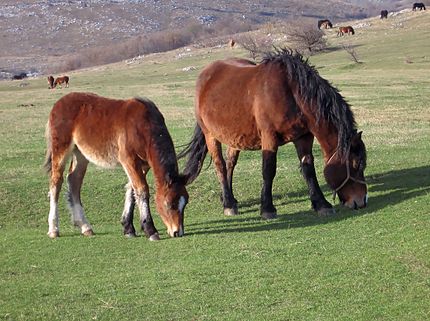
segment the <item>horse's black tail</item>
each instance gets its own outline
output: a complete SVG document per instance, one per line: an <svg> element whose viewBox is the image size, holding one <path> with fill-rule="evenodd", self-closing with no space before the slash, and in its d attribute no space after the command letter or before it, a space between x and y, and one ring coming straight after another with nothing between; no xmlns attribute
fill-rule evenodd
<svg viewBox="0 0 430 321"><path fill-rule="evenodd" d="M193 136L190 142L187 144L185 149L178 154L178 159L188 156L183 174L187 177L187 184L191 183L196 179L200 172L202 168L204 160L208 151L204 135L200 127L197 123L196 125Z"/></svg>
<svg viewBox="0 0 430 321"><path fill-rule="evenodd" d="M45 157L44 167L47 173L50 174L52 169L52 150L50 133L50 129L49 120L46 126L46 131L45 133L47 145L46 158Z"/></svg>

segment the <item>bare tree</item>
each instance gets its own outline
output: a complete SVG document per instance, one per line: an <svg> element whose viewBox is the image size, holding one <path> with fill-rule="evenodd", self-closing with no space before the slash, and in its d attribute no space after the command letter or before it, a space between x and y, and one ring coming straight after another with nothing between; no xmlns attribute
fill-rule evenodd
<svg viewBox="0 0 430 321"><path fill-rule="evenodd" d="M307 52L311 55L319 51L323 50L327 47L327 43L324 37L324 32L316 28L315 24L306 23L302 23L298 22L298 23L291 24L286 26L285 31L287 38L295 49L303 54Z"/></svg>
<svg viewBox="0 0 430 321"><path fill-rule="evenodd" d="M349 44L342 44L342 48L350 55L351 60L358 64L362 62L359 61L358 55L354 47Z"/></svg>
<svg viewBox="0 0 430 321"><path fill-rule="evenodd" d="M273 47L273 43L272 39L268 36L260 35L253 36L249 35L243 35L237 38L237 43L239 43L244 49L248 51L251 58L255 61L258 57L262 56L266 52L267 52Z"/></svg>

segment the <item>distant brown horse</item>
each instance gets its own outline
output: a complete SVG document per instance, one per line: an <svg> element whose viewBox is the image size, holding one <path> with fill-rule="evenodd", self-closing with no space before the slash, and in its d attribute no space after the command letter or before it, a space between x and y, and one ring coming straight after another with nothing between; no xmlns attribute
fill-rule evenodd
<svg viewBox="0 0 430 321"><path fill-rule="evenodd" d="M262 160L263 187L261 193L261 216L268 219L276 217L276 210L273 204L272 193L272 185L276 170L276 158L278 147L292 141L296 148L303 174L308 186L313 209L323 215L334 212L332 206L325 198L319 186L316 176L312 151L314 136L318 139L323 152L325 163L324 175L328 184L339 197L342 204L354 209L365 207L367 203L367 187L363 177L366 164L366 150L361 138L361 132L357 133L354 117L350 107L337 90L298 54L285 49L266 54L260 65L244 59L235 59L216 61L206 67L199 76L196 84L195 113L197 121L193 137L187 147L180 153L178 157L188 157L184 172L191 182L198 176L208 150L212 157L221 186L224 214L229 215L237 214L237 201L234 197L232 189L233 172L241 150L262 150ZM226 163L223 158L221 143L228 145Z"/></svg>
<svg viewBox="0 0 430 321"><path fill-rule="evenodd" d="M318 20L318 28L321 29L328 29L333 27L332 22L331 24L330 20L326 19L324 20Z"/></svg>
<svg viewBox="0 0 430 321"><path fill-rule="evenodd" d="M169 235L173 237L182 236L184 232L183 223L185 205L188 201L188 195L185 188L186 178L178 174L178 166L173 144L162 115L153 102L144 98L138 98L126 100L114 100L87 93L70 93L56 102L50 114L47 126L47 155L45 166L50 175L50 209L48 221L49 225L48 236L54 238L59 237L58 214L58 199L63 180L63 173L68 159L72 158L68 176L68 199L74 225L80 228L82 234L88 236L93 235L93 229L85 217L81 201L80 192L87 166L90 161L102 167L112 167L120 163L130 180L127 186L122 222L125 236L136 236L133 224L133 212L136 203L140 211L140 224L146 236L151 240L158 240L159 236L153 222L149 206L149 189L146 179L147 172L153 168L156 191L156 206L161 218L166 226Z"/></svg>
<svg viewBox="0 0 430 321"><path fill-rule="evenodd" d="M51 75L47 77L47 79L49 87L47 88L52 89L54 88L54 82L55 80L53 76Z"/></svg>
<svg viewBox="0 0 430 321"><path fill-rule="evenodd" d="M234 39L230 39L228 43L229 47L232 48L234 47L236 43Z"/></svg>
<svg viewBox="0 0 430 321"><path fill-rule="evenodd" d="M344 34L353 35L355 34L355 32L353 28L354 27L348 26L344 27L339 27L339 29L337 33L338 36L343 36Z"/></svg>
<svg viewBox="0 0 430 321"><path fill-rule="evenodd" d="M380 19L385 19L383 18L387 19L388 17L388 10L382 10L380 13Z"/></svg>
<svg viewBox="0 0 430 321"><path fill-rule="evenodd" d="M67 76L60 76L62 77L57 77L55 80L53 87L54 89L58 84L61 89L62 87L63 82L66 86L66 88L69 87L69 77Z"/></svg>

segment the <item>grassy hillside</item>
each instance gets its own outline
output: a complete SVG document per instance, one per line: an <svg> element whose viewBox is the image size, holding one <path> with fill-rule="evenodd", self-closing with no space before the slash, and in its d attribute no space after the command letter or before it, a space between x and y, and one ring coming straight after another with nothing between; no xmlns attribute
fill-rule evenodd
<svg viewBox="0 0 430 321"><path fill-rule="evenodd" d="M71 225L63 196L60 205L60 226L62 237L52 242L46 235L49 204L47 197L48 181L41 168L45 151L44 130L49 111L56 100L70 91L89 91L111 97L147 96L156 102L163 113L176 146L187 143L194 126L193 106L194 83L199 70L210 61L235 55L246 56L246 51L224 48L181 50L116 64L71 73L70 89L48 90L45 78L0 83L0 318L6 320L265 320L430 320L430 234L430 115L429 111L430 81L430 17L427 12L402 14L383 21L376 19L351 22L357 31L355 36L336 37L334 29L326 32L331 49L310 59L322 75L336 86L351 104L368 150L369 207L358 212L345 209L336 204L337 215L330 218L319 218L310 210L310 204L293 145L288 145L280 149L273 191L279 218L273 221L262 221L259 217L259 198L261 185L260 152L244 152L239 159L234 184L241 215L224 218L219 200L219 186L211 164L189 188L190 202L186 209L185 238L169 239L161 220L155 215L156 225L163 239L155 244L142 238L124 239L119 221L123 203L125 175L121 169L103 170L91 165L85 179L82 196L87 215L95 230L95 238L83 238ZM322 154L316 144L314 150L318 175L327 199L332 195L322 179ZM353 63L342 46L345 42L354 47L361 63Z"/></svg>

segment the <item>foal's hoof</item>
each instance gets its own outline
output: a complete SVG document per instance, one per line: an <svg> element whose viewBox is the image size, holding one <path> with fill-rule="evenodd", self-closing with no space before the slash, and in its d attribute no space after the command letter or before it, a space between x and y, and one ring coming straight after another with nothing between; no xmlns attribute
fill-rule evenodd
<svg viewBox="0 0 430 321"><path fill-rule="evenodd" d="M277 217L277 213L275 212L261 212L261 217L266 220L276 219Z"/></svg>
<svg viewBox="0 0 430 321"><path fill-rule="evenodd" d="M235 206L234 208L224 208L224 215L227 216L233 216L238 215L238 210Z"/></svg>
<svg viewBox="0 0 430 321"><path fill-rule="evenodd" d="M89 229L82 233L82 235L86 237L90 237L95 235L92 229Z"/></svg>
<svg viewBox="0 0 430 321"><path fill-rule="evenodd" d="M335 215L336 213L334 208L323 208L319 210L318 209L317 213L319 217L329 217Z"/></svg>
<svg viewBox="0 0 430 321"><path fill-rule="evenodd" d="M159 241L160 239L159 234L157 233L155 233L149 237L149 240L152 241Z"/></svg>
<svg viewBox="0 0 430 321"><path fill-rule="evenodd" d="M59 231L51 231L47 233L48 237L52 239L55 239L59 237L60 235L59 236Z"/></svg>

